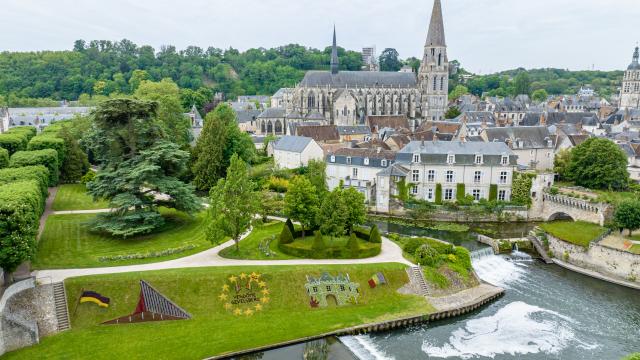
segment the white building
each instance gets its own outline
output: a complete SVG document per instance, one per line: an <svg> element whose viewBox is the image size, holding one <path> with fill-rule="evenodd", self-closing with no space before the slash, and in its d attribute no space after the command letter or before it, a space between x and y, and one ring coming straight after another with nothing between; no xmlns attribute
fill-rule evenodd
<svg viewBox="0 0 640 360"><path fill-rule="evenodd" d="M555 137L550 134L547 126L520 126L516 127L504 127L486 128L481 132L480 136L486 143L503 143L507 145L517 157L518 165L524 168L538 170L548 170L553 169L555 144Z"/></svg>
<svg viewBox="0 0 640 360"><path fill-rule="evenodd" d="M376 184L377 174L382 170L388 167L394 162L395 156L395 152L387 150L378 149L350 148L342 148L326 156L327 165L326 170L327 184L330 191L337 187L342 183L342 187L353 187L365 195L366 201L370 204L375 204Z"/></svg>
<svg viewBox="0 0 640 360"><path fill-rule="evenodd" d="M293 169L308 165L310 160L322 160L324 155L322 149L312 138L296 136L282 136L274 145L273 150L274 162L277 168L284 169Z"/></svg>
<svg viewBox="0 0 640 360"><path fill-rule="evenodd" d="M486 199L493 200L491 188L495 188L495 200L510 201L513 174L517 166L517 157L505 143L498 142L494 143L471 142L413 141L397 153L395 164L377 174L376 212L389 212L394 194L398 194L396 183L403 179L410 185L410 194L414 197L432 202L454 202L458 197L458 191L465 191L460 196L472 195L475 200Z"/></svg>
<svg viewBox="0 0 640 360"><path fill-rule="evenodd" d="M8 130L10 124L9 115L8 109L0 107L0 133L2 133Z"/></svg>

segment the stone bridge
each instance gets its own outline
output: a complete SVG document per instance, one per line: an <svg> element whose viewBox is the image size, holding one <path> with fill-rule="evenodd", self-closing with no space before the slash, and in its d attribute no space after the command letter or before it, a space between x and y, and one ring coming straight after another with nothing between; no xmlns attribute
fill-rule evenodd
<svg viewBox="0 0 640 360"><path fill-rule="evenodd" d="M550 221L562 219L571 219L575 221L579 220L598 224L602 226L609 215L610 211L610 205L603 203L594 203L584 200L562 195L552 195L544 192L539 200L537 206L533 206L532 210L537 209L536 214L531 214L535 217L541 218L545 221Z"/></svg>

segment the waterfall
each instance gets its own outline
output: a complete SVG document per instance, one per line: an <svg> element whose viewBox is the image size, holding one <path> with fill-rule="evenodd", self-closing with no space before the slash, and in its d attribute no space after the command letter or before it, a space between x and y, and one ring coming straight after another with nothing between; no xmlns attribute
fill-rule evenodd
<svg viewBox="0 0 640 360"><path fill-rule="evenodd" d="M483 257L472 258L473 267L477 275L483 280L494 285L509 288L509 284L520 282L526 271L526 268L511 261L508 261L506 257L497 255L494 256L492 252Z"/></svg>
<svg viewBox="0 0 640 360"><path fill-rule="evenodd" d="M533 259L530 255L524 252L519 251L517 243L514 243L514 246L511 254L509 260L514 261L532 261Z"/></svg>
<svg viewBox="0 0 640 360"><path fill-rule="evenodd" d="M387 356L376 344L369 335L358 335L354 336L343 336L338 339L360 360L391 360L395 358Z"/></svg>
<svg viewBox="0 0 640 360"><path fill-rule="evenodd" d="M475 260L479 260L486 257L494 255L494 253L493 248L489 247L486 247L481 249L472 251L470 254L472 261Z"/></svg>

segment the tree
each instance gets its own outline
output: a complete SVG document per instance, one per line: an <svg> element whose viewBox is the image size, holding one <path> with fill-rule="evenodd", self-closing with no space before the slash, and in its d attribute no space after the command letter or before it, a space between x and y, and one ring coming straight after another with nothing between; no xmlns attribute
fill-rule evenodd
<svg viewBox="0 0 640 360"><path fill-rule="evenodd" d="M315 187L317 191L319 199L322 200L325 195L328 191L326 179L326 163L321 160L310 160L307 166L305 175L309 180Z"/></svg>
<svg viewBox="0 0 640 360"><path fill-rule="evenodd" d="M317 222L320 226L320 232L325 235L336 237L343 235L345 232L345 226L347 222L348 210L349 210L342 195L343 191L340 187L336 187L333 191L327 193L323 200L317 216Z"/></svg>
<svg viewBox="0 0 640 360"><path fill-rule="evenodd" d="M453 119L457 117L461 114L461 112L457 106L451 106L453 107L449 107L445 113L445 119Z"/></svg>
<svg viewBox="0 0 640 360"><path fill-rule="evenodd" d="M284 223L281 233L279 237L279 244L282 245L292 243L294 240L293 235L289 227L285 224Z"/></svg>
<svg viewBox="0 0 640 360"><path fill-rule="evenodd" d="M530 205L532 201L530 193L532 184L532 180L535 175L527 173L520 173L516 172L513 177L512 186L512 192L511 201L516 204L521 205Z"/></svg>
<svg viewBox="0 0 640 360"><path fill-rule="evenodd" d="M283 202L279 194L273 193L265 189L259 193L260 203L259 201L258 211L264 223L268 220L268 216L276 214L282 211L283 207Z"/></svg>
<svg viewBox="0 0 640 360"><path fill-rule="evenodd" d="M527 72L525 71L524 71L517 74L514 80L515 95L519 95L523 94L525 95L529 95L531 91L531 81Z"/></svg>
<svg viewBox="0 0 640 360"><path fill-rule="evenodd" d="M380 233L378 228L376 224L374 224L371 229L370 231L369 240L370 243L381 243L382 241Z"/></svg>
<svg viewBox="0 0 640 360"><path fill-rule="evenodd" d="M149 79L149 75L147 71L138 69L134 70L128 82L130 87L130 90L134 92L136 91L142 82Z"/></svg>
<svg viewBox="0 0 640 360"><path fill-rule="evenodd" d="M314 235L314 239L312 245L312 249L315 253L320 254L325 250L326 246L324 242L324 240L320 231L315 231Z"/></svg>
<svg viewBox="0 0 640 360"><path fill-rule="evenodd" d="M286 216L299 222L302 226L302 234L304 238L305 229L310 229L316 225L316 218L319 208L319 201L316 189L306 177L300 176L296 176L291 180L289 189L286 194L284 199L285 205L284 211Z"/></svg>
<svg viewBox="0 0 640 360"><path fill-rule="evenodd" d="M466 87L462 85L458 85L449 93L449 97L448 95L450 101L454 101L461 97L461 96L469 93L469 89Z"/></svg>
<svg viewBox="0 0 640 360"><path fill-rule="evenodd" d="M354 188L350 187L341 191L341 194L345 208L346 208L344 229L349 233L352 233L355 225L363 224L366 220L366 215L367 211L365 201L365 195Z"/></svg>
<svg viewBox="0 0 640 360"><path fill-rule="evenodd" d="M541 102L546 101L549 95L548 94L546 90L542 89L537 89L539 90L535 90L532 95L532 99L537 102Z"/></svg>
<svg viewBox="0 0 640 360"><path fill-rule="evenodd" d="M385 48L379 57L379 63L381 71L399 71L402 67L402 63L399 59L399 55L395 48Z"/></svg>
<svg viewBox="0 0 640 360"><path fill-rule="evenodd" d="M354 258L358 258L360 253L360 247L356 236L355 233L351 233L347 244L347 248L349 249L351 257Z"/></svg>
<svg viewBox="0 0 640 360"><path fill-rule="evenodd" d="M234 240L237 252L239 249L239 239L241 235L249 229L253 217L257 209L256 196L253 183L248 176L247 165L238 155L234 154L231 159L231 164L227 172L226 178L219 180L215 187L211 188L210 193L210 204L209 215L211 220L208 230L208 237L213 243L217 243L226 236L230 237Z"/></svg>
<svg viewBox="0 0 640 360"><path fill-rule="evenodd" d="M87 155L80 146L75 136L73 136L68 128L65 125L60 131L59 136L64 140L66 152L66 155L62 164L61 171L61 178L63 182L71 183L72 182L78 182L86 174L89 169L89 164Z"/></svg>
<svg viewBox="0 0 640 360"><path fill-rule="evenodd" d="M568 173L568 169L571 162L571 149L562 149L555 155L554 162L554 172L558 175L559 179L564 180L571 180L570 174Z"/></svg>
<svg viewBox="0 0 640 360"><path fill-rule="evenodd" d="M158 104L154 102L128 99L115 99L102 102L94 112L94 126L97 134L95 142L91 145L101 167L95 178L87 184L88 192L95 198L107 199L115 210L108 213L99 214L92 224L93 230L104 231L114 236L127 237L151 232L163 224L164 220L158 210L159 206L171 208L193 214L201 209L200 200L195 196L193 187L180 181L178 177L185 171L189 155L175 144L168 140L161 124L156 118Z"/></svg>
<svg viewBox="0 0 640 360"><path fill-rule="evenodd" d="M565 172L569 178L573 180L577 185L595 189L622 190L628 186L629 174L627 171L627 159L626 155L616 144L609 140L604 138L589 138L584 142L572 149L570 163Z"/></svg>
<svg viewBox="0 0 640 360"><path fill-rule="evenodd" d="M622 202L617 206L614 217L616 223L620 226L629 230L629 236L631 236L634 230L640 229L640 200L627 200Z"/></svg>

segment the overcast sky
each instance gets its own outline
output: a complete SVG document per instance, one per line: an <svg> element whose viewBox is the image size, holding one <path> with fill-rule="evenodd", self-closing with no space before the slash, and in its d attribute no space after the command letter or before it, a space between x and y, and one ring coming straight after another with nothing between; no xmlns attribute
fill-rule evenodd
<svg viewBox="0 0 640 360"><path fill-rule="evenodd" d="M158 48L164 44L171 44L180 49L190 45L245 49L253 47L271 47L291 43L320 48L330 45L332 25L336 23L339 46L359 51L365 45L376 45L378 54L386 47L395 47L403 58L414 56L420 57L434 0L179 0L1 0L2 18L0 22L0 50L19 51L71 49L75 39L129 39L140 45L145 44ZM449 59L459 59L463 66L472 72L485 73L521 67L531 68L550 67L577 69L624 69L630 63L633 48L640 39L640 0L442 0Z"/></svg>

